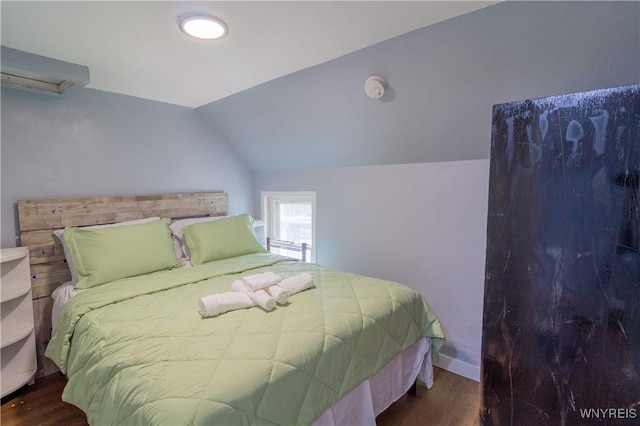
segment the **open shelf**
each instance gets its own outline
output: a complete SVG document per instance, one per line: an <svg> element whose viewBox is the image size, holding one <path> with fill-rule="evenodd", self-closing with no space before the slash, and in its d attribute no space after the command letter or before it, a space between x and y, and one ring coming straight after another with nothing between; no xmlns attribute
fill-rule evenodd
<svg viewBox="0 0 640 426"><path fill-rule="evenodd" d="M33 302L31 294L31 279L28 250L23 247L2 249L0 253L1 278L0 283L0 298L1 302L0 311L1 318L0 325L0 337L1 389L3 397L19 388L32 380L37 370L33 308Z"/></svg>
<svg viewBox="0 0 640 426"><path fill-rule="evenodd" d="M11 330L7 332L3 332L1 337L2 339L0 346L0 348L4 348L22 340L26 338L34 329L33 325L29 326L26 326L22 328Z"/></svg>

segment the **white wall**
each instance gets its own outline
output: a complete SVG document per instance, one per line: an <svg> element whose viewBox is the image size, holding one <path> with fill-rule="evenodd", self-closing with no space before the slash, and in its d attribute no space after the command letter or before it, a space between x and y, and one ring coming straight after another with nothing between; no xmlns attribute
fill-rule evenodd
<svg viewBox="0 0 640 426"><path fill-rule="evenodd" d="M439 316L447 337L442 362L455 358L455 364L446 367L477 380L479 376L482 324L489 168L489 160L469 160L453 162L351 167L261 174L256 175L256 192L271 190L312 190L317 192L317 264L399 282L418 290Z"/></svg>

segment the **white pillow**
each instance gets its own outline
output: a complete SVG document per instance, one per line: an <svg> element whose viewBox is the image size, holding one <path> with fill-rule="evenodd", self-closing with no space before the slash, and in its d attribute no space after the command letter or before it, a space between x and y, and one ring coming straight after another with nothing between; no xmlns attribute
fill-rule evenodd
<svg viewBox="0 0 640 426"><path fill-rule="evenodd" d="M196 223L217 220L228 216L208 216L206 217L190 218L177 220L171 223L169 227L172 233L172 238L174 242L174 247L176 255L181 261L189 261L190 257L190 253L184 237L183 228L189 225Z"/></svg>
<svg viewBox="0 0 640 426"><path fill-rule="evenodd" d="M64 233L65 229L58 229L53 231L54 235L59 239L62 244L66 261L71 273L71 279L70 283L73 287L77 284L78 280L76 269L73 264L71 253L64 237ZM140 224L160 220L160 216L122 222L103 225L98 225L82 227L84 229L94 229L114 227L118 226Z"/></svg>

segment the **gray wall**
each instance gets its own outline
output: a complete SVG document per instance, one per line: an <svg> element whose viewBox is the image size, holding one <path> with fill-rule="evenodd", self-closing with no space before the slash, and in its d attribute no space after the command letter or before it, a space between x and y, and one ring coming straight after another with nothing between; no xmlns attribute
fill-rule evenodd
<svg viewBox="0 0 640 426"><path fill-rule="evenodd" d="M253 212L253 175L240 160L225 140L209 127L193 109L84 88L69 97L60 99L49 96L3 89L1 108L1 231L2 247L16 246L17 229L15 207L17 199L67 197L101 195L124 195L223 190L229 192L231 212Z"/></svg>
<svg viewBox="0 0 640 426"><path fill-rule="evenodd" d="M202 107L197 110L233 144L252 169L259 172L344 166L448 161L489 158L491 106L497 103L634 83L640 79L640 2L525 2L502 3L403 35L326 63L292 74ZM388 81L391 90L379 102L365 97L363 86L368 75L380 75Z"/></svg>
<svg viewBox="0 0 640 426"><path fill-rule="evenodd" d="M258 174L256 181L261 190L315 190L317 199L317 263L335 268L400 282L422 293L440 318L448 340L443 363L455 358L454 371L477 380L479 376L486 231L489 160L468 160L468 161L352 167Z"/></svg>
<svg viewBox="0 0 640 426"><path fill-rule="evenodd" d="M640 82L640 3L548 2L503 3L435 25L258 87L199 110L232 141L256 171L256 203L261 190L317 190L318 262L329 266L399 281L419 289L442 319L448 340L443 349L444 366L468 377L479 378L483 298L489 156L492 104ZM361 84L370 72L386 76L393 89L393 97L383 102L370 101L362 92ZM420 164L350 167L337 167L345 164L424 162ZM331 166L312 170L292 170L326 164Z"/></svg>
<svg viewBox="0 0 640 426"><path fill-rule="evenodd" d="M404 282L424 294L442 319L448 340L443 352L461 374L476 378L479 372L491 113L492 104L632 83L640 81L640 2L517 2L500 4L407 34L193 110L86 90L62 103L2 95L2 244L14 243L12 202L22 197L161 192L222 188L230 192L233 211L258 210L260 190L317 190L318 261L328 266ZM382 75L391 85L390 93L379 102L366 98L362 89L365 78L372 74ZM256 174L253 194L250 174L234 154L234 150Z"/></svg>

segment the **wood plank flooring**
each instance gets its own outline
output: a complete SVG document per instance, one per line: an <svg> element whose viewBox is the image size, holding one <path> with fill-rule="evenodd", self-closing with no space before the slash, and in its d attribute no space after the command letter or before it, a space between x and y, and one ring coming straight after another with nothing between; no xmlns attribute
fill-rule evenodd
<svg viewBox="0 0 640 426"><path fill-rule="evenodd" d="M451 426L478 426L480 388L478 383L436 367L434 373L434 386L429 390L419 386L416 397L406 395L391 406L377 418L377 426L420 426L424 425ZM3 399L0 414L0 423L4 426L32 426L36 425L49 426L86 426L87 422L84 413L72 405L64 403L61 399L61 392L67 380L59 373L37 379L35 386L27 386Z"/></svg>
<svg viewBox="0 0 640 426"><path fill-rule="evenodd" d="M425 425L446 426L479 426L480 390L479 383L434 366L434 386L430 389L420 386L415 396L405 395L377 417L377 426L421 426Z"/></svg>
<svg viewBox="0 0 640 426"><path fill-rule="evenodd" d="M13 425L28 426L42 425L59 426L74 426L87 425L86 417L83 412L74 406L66 403L61 400L62 391L66 383L66 379L60 372L37 379L33 386L26 386L2 399L2 405L0 413L0 421L3 426Z"/></svg>

